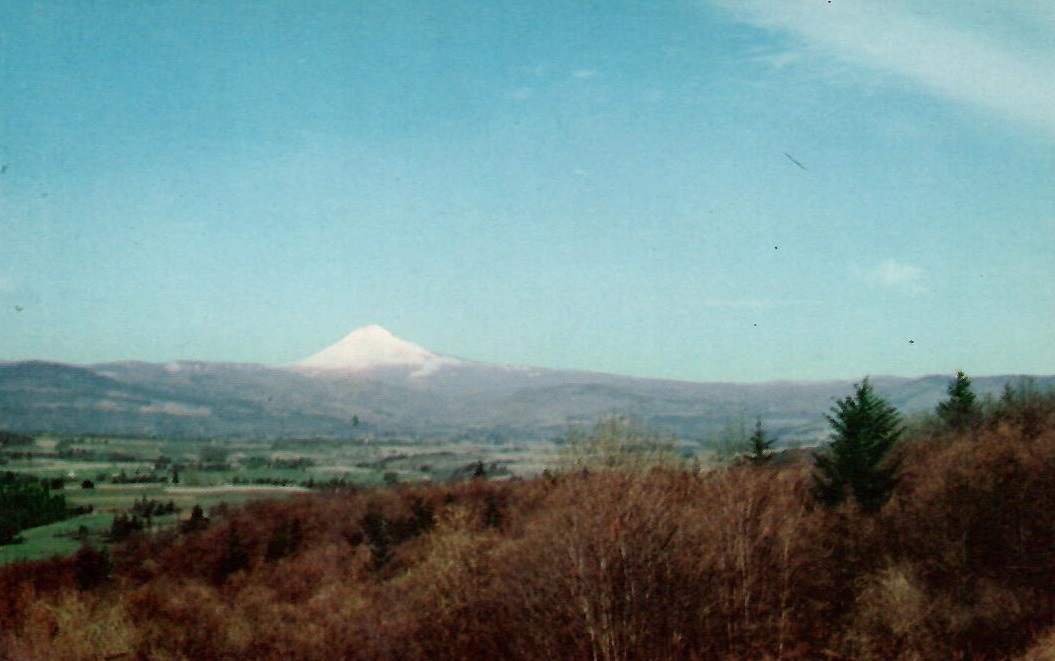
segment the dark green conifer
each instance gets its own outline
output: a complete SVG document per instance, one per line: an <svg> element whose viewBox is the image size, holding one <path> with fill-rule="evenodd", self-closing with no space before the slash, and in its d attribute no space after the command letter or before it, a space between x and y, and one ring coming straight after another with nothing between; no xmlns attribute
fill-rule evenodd
<svg viewBox="0 0 1055 661"><path fill-rule="evenodd" d="M756 419L756 426L754 431L749 439L749 449L748 460L755 465L762 465L766 463L771 459L773 452L772 447L776 439L769 438L765 432L761 417Z"/></svg>
<svg viewBox="0 0 1055 661"><path fill-rule="evenodd" d="M947 390L949 399L939 403L935 412L948 428L957 431L963 431L976 424L980 416L980 408L971 386L971 380L960 370L954 380L950 382Z"/></svg>
<svg viewBox="0 0 1055 661"><path fill-rule="evenodd" d="M855 385L855 394L837 402L826 417L832 428L831 441L826 451L815 455L814 493L817 499L828 506L840 505L849 496L853 497L865 512L876 512L887 502L896 484L897 462L888 459L888 455L902 435L901 417L897 410L875 394L867 376L860 385Z"/></svg>
<svg viewBox="0 0 1055 661"><path fill-rule="evenodd" d="M80 547L74 557L74 573L77 586L79 590L89 590L108 580L112 566L110 557L105 548L100 550L85 542Z"/></svg>

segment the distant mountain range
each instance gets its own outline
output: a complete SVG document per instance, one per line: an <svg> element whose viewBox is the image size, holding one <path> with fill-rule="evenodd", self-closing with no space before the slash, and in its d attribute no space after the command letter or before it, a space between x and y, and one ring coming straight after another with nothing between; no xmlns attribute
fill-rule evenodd
<svg viewBox="0 0 1055 661"><path fill-rule="evenodd" d="M825 414L837 399L851 393L851 381L781 382L750 384L679 382L578 371L493 365L440 355L398 338L379 326L367 326L302 361L287 366L186 361L166 363L123 362L81 366L40 361L0 362L0 428L8 431L182 437L329 437L398 436L517 440L551 438L609 415L628 415L640 425L675 434L686 440L707 440L729 426L761 416L768 431L786 441L814 442L826 436ZM905 413L929 409L944 398L951 374L916 378L874 377L876 390ZM1011 375L973 379L978 395L999 393L1005 383L1021 378ZM1035 377L1039 387L1055 386L1055 377Z"/></svg>

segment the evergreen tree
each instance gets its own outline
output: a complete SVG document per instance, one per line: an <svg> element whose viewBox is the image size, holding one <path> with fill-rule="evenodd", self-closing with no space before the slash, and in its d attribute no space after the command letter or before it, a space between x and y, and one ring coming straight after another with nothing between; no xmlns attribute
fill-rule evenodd
<svg viewBox="0 0 1055 661"><path fill-rule="evenodd" d="M750 462L756 465L763 465L771 459L773 452L772 447L776 439L768 438L763 427L762 420L760 416L756 421L756 425L755 430L749 439L749 452L747 457Z"/></svg>
<svg viewBox="0 0 1055 661"><path fill-rule="evenodd" d="M960 370L954 379L949 385L947 391L949 399L939 403L935 412L948 428L958 431L967 429L977 422L980 416L980 408L971 386L971 380Z"/></svg>
<svg viewBox="0 0 1055 661"><path fill-rule="evenodd" d="M832 429L831 440L826 452L815 455L814 496L829 507L838 505L851 495L865 512L877 512L888 500L896 483L897 463L887 460L887 455L896 444L903 431L900 414L884 400L875 394L867 376L860 385L855 385L855 394L837 402L826 417Z"/></svg>
<svg viewBox="0 0 1055 661"><path fill-rule="evenodd" d="M246 569L250 563L249 547L236 523L232 522L228 525L226 547L219 557L219 561L214 568L213 578L215 583L220 584L231 574Z"/></svg>
<svg viewBox="0 0 1055 661"><path fill-rule="evenodd" d="M265 560L271 562L296 553L303 540L302 524L299 518L294 518L276 526L273 530L265 554Z"/></svg>
<svg viewBox="0 0 1055 661"><path fill-rule="evenodd" d="M118 542L126 540L134 533L144 530L144 520L139 517L136 513L130 513L121 512L116 515L112 521L109 536L109 541L114 542Z"/></svg>
<svg viewBox="0 0 1055 661"><path fill-rule="evenodd" d="M195 504L192 509L190 517L188 521L184 522L180 525L181 532L188 533L201 530L208 526L208 519L205 515L203 508L199 504Z"/></svg>
<svg viewBox="0 0 1055 661"><path fill-rule="evenodd" d="M392 555L392 547L396 541L393 539L391 522L386 515L376 508L371 508L366 513L361 522L361 528L364 535L371 545L371 556L374 569L379 569L385 565Z"/></svg>
<svg viewBox="0 0 1055 661"><path fill-rule="evenodd" d="M74 557L74 571L76 583L79 590L89 590L108 580L112 565L110 557L105 548L98 550L86 542L82 544Z"/></svg>
<svg viewBox="0 0 1055 661"><path fill-rule="evenodd" d="M19 533L23 530L63 520L71 516L63 493L53 493L54 481L47 479L42 480L31 476L5 471L0 474L0 546L20 541Z"/></svg>

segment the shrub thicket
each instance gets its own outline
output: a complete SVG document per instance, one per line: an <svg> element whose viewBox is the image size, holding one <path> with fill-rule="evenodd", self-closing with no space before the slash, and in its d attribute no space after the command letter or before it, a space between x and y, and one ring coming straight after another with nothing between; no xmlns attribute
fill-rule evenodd
<svg viewBox="0 0 1055 661"><path fill-rule="evenodd" d="M828 508L815 504L810 461L727 466L704 473L676 465L570 471L524 482L475 480L445 486L320 494L247 506L210 516L207 525L135 537L114 548L106 563L72 559L17 565L0 570L0 657L25 659L176 658L257 659L462 659L495 658L685 659L760 658L951 659L1052 659L1055 609L1055 398L1046 395L992 407L969 433L946 430L940 437L904 438L899 485L883 510L866 516L856 507Z"/></svg>

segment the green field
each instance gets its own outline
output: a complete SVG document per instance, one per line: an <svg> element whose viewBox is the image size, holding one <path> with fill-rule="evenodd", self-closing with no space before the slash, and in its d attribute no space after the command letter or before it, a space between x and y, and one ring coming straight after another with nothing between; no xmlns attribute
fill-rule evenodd
<svg viewBox="0 0 1055 661"><path fill-rule="evenodd" d="M151 439L111 437L63 437L37 436L31 444L0 447L0 469L66 482L64 492L69 507L93 506L93 513L21 532L24 542L0 547L0 564L72 553L86 540L96 545L104 544L115 514L128 511L142 497L163 503L173 502L184 518L196 504L207 511L222 503L237 505L256 499L283 498L307 491L306 485L322 488L335 481L360 486L394 485L400 483L438 483L468 478L479 461L491 478L535 475L555 463L556 449L552 444L482 444L460 441L435 442L394 439L339 441L327 439L285 440L278 441ZM91 481L93 488L81 488L84 481ZM175 518L169 517L168 525L175 525Z"/></svg>
<svg viewBox="0 0 1055 661"><path fill-rule="evenodd" d="M101 539L104 534L109 531L113 515L99 512L79 516L63 521L26 530L21 533L25 541L19 544L0 546L0 565L26 560L35 560L60 555L70 555L78 549L82 542L77 533L81 526L88 528L90 539Z"/></svg>
<svg viewBox="0 0 1055 661"><path fill-rule="evenodd" d="M253 500L268 498L283 498L308 491L298 487L186 487L159 485L125 485L84 490L74 489L67 491L67 501L71 506L92 505L95 511L59 522L26 530L21 533L24 542L0 547L0 564L73 554L85 540L97 546L105 544L114 517L117 513L129 510L136 501L144 497L166 503L172 500L180 511L177 515L160 516L153 519L152 530L157 531L175 526L178 518L187 516L194 505L200 505L207 511L220 504L237 505Z"/></svg>

